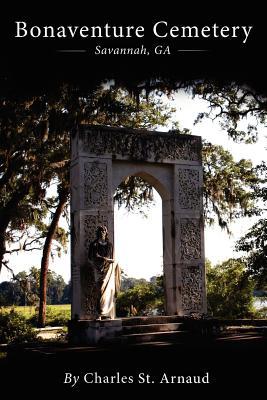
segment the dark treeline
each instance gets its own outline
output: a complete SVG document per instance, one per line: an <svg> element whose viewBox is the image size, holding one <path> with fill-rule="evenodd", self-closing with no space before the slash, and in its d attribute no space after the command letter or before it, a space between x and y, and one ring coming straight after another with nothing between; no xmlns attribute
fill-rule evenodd
<svg viewBox="0 0 267 400"><path fill-rule="evenodd" d="M26 305L31 306L38 306L39 302L39 284L40 270L33 266L28 274L25 270L16 274L11 281L4 281L0 283L0 306L10 306L14 305L18 306L22 306ZM48 274L47 291L47 304L69 304L71 301L70 294L71 296L71 290L70 283L66 284L62 276L54 272L49 270Z"/></svg>

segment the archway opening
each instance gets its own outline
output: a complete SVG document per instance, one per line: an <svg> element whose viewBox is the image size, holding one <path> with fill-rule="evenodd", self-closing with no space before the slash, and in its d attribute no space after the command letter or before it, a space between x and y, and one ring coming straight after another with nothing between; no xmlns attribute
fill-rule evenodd
<svg viewBox="0 0 267 400"><path fill-rule="evenodd" d="M138 180L143 181L144 185L150 184L149 201L132 207L124 202L120 205L117 200L114 203L114 241L115 257L122 270L122 281L121 292L117 300L117 316L156 315L163 315L165 310L164 299L163 274L163 242L162 209L162 198L156 189L150 183L138 176Z"/></svg>

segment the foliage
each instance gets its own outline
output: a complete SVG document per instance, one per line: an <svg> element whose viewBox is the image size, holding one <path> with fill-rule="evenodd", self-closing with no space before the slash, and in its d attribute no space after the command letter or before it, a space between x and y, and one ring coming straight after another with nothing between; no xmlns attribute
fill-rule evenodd
<svg viewBox="0 0 267 400"><path fill-rule="evenodd" d="M266 218L260 218L236 244L236 250L247 252L247 263L249 271L256 281L257 285L257 289L267 290L267 222ZM262 184L255 194L260 202L262 211L266 211L267 193L266 183L267 181L267 167L265 162L257 167L262 177Z"/></svg>
<svg viewBox="0 0 267 400"><path fill-rule="evenodd" d="M65 145L69 139L69 135L62 123L58 126L54 123L61 107L61 98L55 93L52 100L48 101L47 94L31 98L2 100L0 119L0 204L0 270L3 264L8 267L7 261L4 256L18 250L28 251L41 248L47 229L42 221L49 215L56 199L46 199L46 191L52 180L58 178L62 169L66 164L66 155L69 147ZM36 229L31 230L31 226Z"/></svg>
<svg viewBox="0 0 267 400"><path fill-rule="evenodd" d="M99 87L93 88L89 93L69 84L57 88L54 92L32 97L13 99L2 99L2 105L0 115L0 220L0 269L2 261L6 267L8 261L3 259L4 255L20 250L29 251L36 248L41 249L51 225L43 222L50 214L52 221L63 190L69 192L69 161L70 133L75 125L81 123L100 124L148 129L163 125L168 121L174 111L153 95L149 96L149 103L143 96L138 103L126 92L119 89ZM60 229L53 236L53 240L57 240L63 247L66 243L66 234ZM58 196L46 198L47 188L53 183L57 184ZM34 232L30 231L31 226L35 228Z"/></svg>
<svg viewBox="0 0 267 400"><path fill-rule="evenodd" d="M263 308L259 308L255 313L255 317L259 319L267 319L267 307L261 307Z"/></svg>
<svg viewBox="0 0 267 400"><path fill-rule="evenodd" d="M47 305L47 317L46 326L67 326L67 322L71 319L71 307L69 303L65 305ZM30 326L36 327L38 318L38 307L26 306L18 306L14 307L2 307L2 314L7 314L14 311L17 314L24 318Z"/></svg>
<svg viewBox="0 0 267 400"><path fill-rule="evenodd" d="M67 326L68 324L68 322L71 318L71 312L70 308L68 309L60 309L58 310L54 308L48 308L47 310L46 321L46 325L49 326Z"/></svg>
<svg viewBox="0 0 267 400"><path fill-rule="evenodd" d="M6 281L4 281L0 283L0 306L4 306L15 305L24 304L25 300L25 296L23 290L21 286L18 282Z"/></svg>
<svg viewBox="0 0 267 400"><path fill-rule="evenodd" d="M138 101L126 91L112 87L91 87L89 91L73 85L64 85L51 92L47 91L35 96L1 98L0 131L0 270L2 262L8 267L7 259L3 259L4 255L20 250L28 251L37 247L41 249L51 225L44 222L49 215L52 221L63 189L68 190L69 179L68 175L70 130L78 123L87 123L131 127L143 129L156 129L169 121L174 111L163 103L150 89L144 94L144 86L138 89ZM226 227L232 219L254 214L258 212L254 204L255 194L260 195L257 172L246 159L235 163L230 154L219 147L205 144L203 148L205 214L208 222L215 221L215 216L222 227ZM222 126L233 139L247 142L256 140L256 126L248 125L246 130L239 127L249 117L255 118L255 122L266 123L266 98L247 88L232 83L220 85L214 82L199 81L183 85L192 89L193 95L197 95L208 101L211 113L200 115L198 121L206 117L219 118ZM120 186L114 196L119 205L124 204L130 209L153 200L152 188L138 177L128 177ZM251 271L262 268L266 273L264 241L256 252L250 254ZM66 245L67 233L58 228L52 238L57 242L55 249L59 250ZM47 198L47 190L53 181L57 183L58 195L52 198ZM166 91L168 87L162 82L154 82L158 88ZM173 81L170 90L176 89L177 85ZM10 296L10 287L5 287L6 292ZM265 192L262 188L262 199Z"/></svg>
<svg viewBox="0 0 267 400"><path fill-rule="evenodd" d="M69 145L69 132L78 123L100 124L145 129L155 129L169 122L175 110L167 106L155 92L138 96L138 101L125 90L106 85L93 88L89 91L70 85L63 85L53 92L31 98L14 100L4 100L1 119L0 174L0 189L3 201L0 205L0 223L2 213L9 216L7 223L9 227L3 230L2 238L4 237L3 252L16 250L7 250L5 243L19 243L20 248L27 251L37 247L41 249L50 225L43 222L48 215L53 214L60 197L46 198L46 190L55 179L58 184L58 192L68 185ZM204 161L208 158L207 171L211 164L215 171L213 177L206 180L206 193L209 200L207 215L210 222L213 218L212 212L217 213L219 221L224 227L228 220L239 214L239 208L244 206L244 212L250 212L252 205L249 196L249 176L242 187L240 177L243 171L248 175L250 166L244 160L242 165L235 165L231 159L227 168L227 156L218 148L209 146L207 158L204 150ZM131 210L153 200L152 187L138 177L129 177L118 187L114 198L119 206L123 204ZM212 87L208 85L193 83L193 94L201 94L207 99ZM220 165L216 165L216 159L224 162L224 185L221 189L215 182L221 182L217 179ZM66 234L59 232L53 236L62 246L66 245ZM231 174L235 174L236 182L227 193L227 180L231 179ZM29 229L33 225L36 233L31 234ZM15 193L20 193L19 199L15 198ZM184 133L176 128L176 133ZM211 151L215 153L211 161ZM213 85L212 90L217 89Z"/></svg>
<svg viewBox="0 0 267 400"><path fill-rule="evenodd" d="M228 229L229 222L235 219L260 213L260 211L255 205L255 191L259 190L261 180L259 176L256 168L253 168L251 161L243 159L236 162L229 151L224 150L222 146L213 145L204 141L202 154L204 171L204 215L207 223L213 223L216 216L220 227Z"/></svg>
<svg viewBox="0 0 267 400"><path fill-rule="evenodd" d="M2 310L9 312L13 310L28 319L32 318L36 312L36 307L30 306L9 306L5 307L2 307ZM51 313L61 313L65 314L66 313L70 313L71 309L71 304L58 304L56 305L47 305L47 309L51 311Z"/></svg>
<svg viewBox="0 0 267 400"><path fill-rule="evenodd" d="M121 127L144 129L156 129L160 126L164 126L170 119L175 110L175 109L168 106L168 104L164 104L160 97L156 97L153 93L146 97L142 93L139 97L138 102L130 95L128 91L110 86L109 88L100 87L94 92L93 97L88 95L79 98L81 111L81 118L83 123L88 123L100 125L107 125Z"/></svg>
<svg viewBox="0 0 267 400"><path fill-rule="evenodd" d="M48 93L30 98L10 99L4 99L2 113L0 117L1 130L0 163L0 193L3 200L0 204L0 271L3 264L10 269L5 255L19 250L30 251L34 249L43 249L43 255L41 259L39 325L45 325L45 312L47 293L46 287L49 258L52 253L52 243L56 242L56 251L60 254L62 248L66 247L67 235L65 231L58 226L61 214L65 213L66 218L69 195L69 175L68 171L69 163L70 132L78 124L85 123L142 128L149 129L157 124L162 125L166 123L173 111L159 99L150 96L149 103L144 98L138 103L126 92L118 89L99 87L87 93L70 85L64 85L53 93ZM46 199L46 190L53 183L57 184L58 197ZM139 194L147 200L151 199L146 194L147 188L142 189L139 184ZM43 223L49 214L51 219L49 224ZM28 232L34 226L33 235ZM137 204L139 200L137 195Z"/></svg>
<svg viewBox="0 0 267 400"><path fill-rule="evenodd" d="M147 281L140 282L131 287L130 288L120 292L118 297L116 303L117 316L144 315L148 315L155 312L162 314L164 307L164 298L163 281L163 277L159 276L153 282L153 280L149 282Z"/></svg>
<svg viewBox="0 0 267 400"><path fill-rule="evenodd" d="M19 272L10 282L4 282L0 283L0 306L21 305L37 306L39 299L40 273L40 268L32 267L29 272L23 271ZM48 287L47 294L47 303L50 304L70 303L70 284L66 285L62 276L57 274L54 272L49 270L47 280Z"/></svg>
<svg viewBox="0 0 267 400"><path fill-rule="evenodd" d="M257 283L257 288L260 289L267 290L267 219L260 219L257 223L253 225L249 232L238 241L236 245L236 250L248 252L247 260L248 268L250 273L255 279Z"/></svg>
<svg viewBox="0 0 267 400"><path fill-rule="evenodd" d="M209 105L209 112L200 114L195 122L197 123L201 121L205 118L209 118L218 120L223 130L227 131L228 135L236 142L252 143L257 141L259 128L265 126L267 121L267 100L266 93L262 94L248 86L240 85L235 82L225 82L221 83L217 82L203 80L198 82L194 82L191 88L193 96L198 96L207 101ZM258 288L266 288L267 282L266 241L267 223L266 218L262 218L250 229L248 233L238 241L236 248L240 251L244 251L248 253L247 263L250 274L256 278ZM267 179L267 167L265 162L263 162L252 170L252 174L247 170L243 170L245 186L249 185L253 191L252 199L258 200L261 212L266 211L267 191L266 185ZM251 176L256 173L259 178L260 185L251 186ZM248 214L246 206L244 215L253 215L253 205ZM257 215L260 213L255 210Z"/></svg>
<svg viewBox="0 0 267 400"><path fill-rule="evenodd" d="M257 132L259 124L266 125L267 117L267 97L244 85L240 85L235 82L225 82L221 83L210 80L204 80L197 82L193 82L192 89L193 96L197 95L208 102L209 106L209 112L199 114L196 123L200 122L204 118L218 119L223 130L227 132L232 139L238 142L252 143L257 140Z"/></svg>
<svg viewBox="0 0 267 400"><path fill-rule="evenodd" d="M258 169L253 167L251 161L243 159L236 162L229 151L224 150L222 146L214 145L205 141L203 143L202 155L204 172L203 192L204 200L204 215L206 224L213 224L216 220L221 228L226 228L229 232L229 223L236 219L246 216L258 215L261 211L255 203L257 197L255 193L259 193L261 180ZM114 197L119 207L123 205L130 211L149 205L153 202L153 187L139 177L132 176L127 178L118 187Z"/></svg>
<svg viewBox="0 0 267 400"><path fill-rule="evenodd" d="M122 270L121 279L121 290L122 292L132 288L138 284L146 284L147 282L147 280L143 278L139 278L129 277L125 274L124 274Z"/></svg>
<svg viewBox="0 0 267 400"><path fill-rule="evenodd" d="M231 319L252 317L254 312L253 305L253 292L255 285L254 281L250 277L246 270L246 266L241 259L230 259L220 264L213 267L209 261L206 263L207 273L207 290L208 310L214 317Z"/></svg>
<svg viewBox="0 0 267 400"><path fill-rule="evenodd" d="M66 284L63 290L62 296L61 299L61 304L71 304L72 294L71 289L72 291L72 285L70 281L68 284Z"/></svg>
<svg viewBox="0 0 267 400"><path fill-rule="evenodd" d="M153 193L153 187L141 178L141 177L135 176L128 176L118 187L114 195L114 202L117 203L118 208L124 206L131 212L137 209L142 213L143 213L144 206L150 207L148 206L152 204L154 198Z"/></svg>
<svg viewBox="0 0 267 400"><path fill-rule="evenodd" d="M17 343L28 342L36 340L36 333L27 321L25 317L18 313L12 310L8 313L0 311L0 343Z"/></svg>
<svg viewBox="0 0 267 400"><path fill-rule="evenodd" d="M71 312L70 307L67 309L59 309L56 307L47 306L46 313L46 319L45 326L67 326L68 322L71 318ZM38 325L38 313L33 314L28 320L31 325L36 326ZM38 307L37 310L38 312Z"/></svg>

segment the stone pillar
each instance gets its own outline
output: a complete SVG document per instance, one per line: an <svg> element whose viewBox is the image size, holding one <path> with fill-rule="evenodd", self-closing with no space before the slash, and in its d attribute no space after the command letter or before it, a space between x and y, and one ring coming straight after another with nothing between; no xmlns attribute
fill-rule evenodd
<svg viewBox="0 0 267 400"><path fill-rule="evenodd" d="M173 199L162 201L163 217L162 216L163 229L163 254L164 276L165 307L165 311L167 315L172 315L176 314L176 300L177 296L176 292L175 275L175 267L173 261L174 256L175 236L174 212L173 207Z"/></svg>
<svg viewBox="0 0 267 400"><path fill-rule="evenodd" d="M109 239L113 244L113 203L112 180L112 166L111 157L101 157L97 158L92 155L84 153L82 140L78 140L77 155L73 160L71 168L71 180L72 194L71 198L72 232L72 282L73 288L72 317L80 319L94 319L94 294L91 290L88 262L88 251L90 242L94 240L96 229L99 224L103 224L107 226L109 233Z"/></svg>
<svg viewBox="0 0 267 400"><path fill-rule="evenodd" d="M202 166L182 165L176 165L174 171L174 202L175 224L175 252L174 259L175 263L176 295L176 313L179 315L185 315L193 313L203 313L207 312L206 298L205 275L204 238L204 229L203 212L202 195L203 177Z"/></svg>

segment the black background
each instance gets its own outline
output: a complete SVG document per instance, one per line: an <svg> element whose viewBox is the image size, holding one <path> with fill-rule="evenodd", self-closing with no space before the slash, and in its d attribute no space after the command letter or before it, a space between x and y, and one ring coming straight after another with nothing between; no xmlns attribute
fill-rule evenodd
<svg viewBox="0 0 267 400"><path fill-rule="evenodd" d="M204 78L245 83L253 87L259 92L266 92L267 88L264 56L266 48L266 25L263 7L255 1L250 8L240 7L235 3L235 11L231 3L221 2L211 6L206 3L196 6L191 2L187 4L180 2L163 2L159 5L147 4L145 9L145 2L116 2L112 3L77 1L70 5L57 2L57 10L54 3L45 2L29 7L14 7L2 14L1 37L3 41L1 63L2 91L7 89L9 94L15 93L23 95L28 92L54 88L59 83L64 81L81 84L85 87L90 87L100 80L107 78L114 78L118 81L134 87L144 79L161 77L176 81ZM28 26L37 25L41 26L46 25L103 25L107 22L111 25L142 25L145 29L145 38L107 38L65 39L51 38L47 39L26 37L21 39L15 38L15 21L26 21ZM152 29L154 22L165 20L170 25L186 25L211 26L216 22L219 26L252 25L253 28L245 45L240 38L157 38L153 34ZM141 46L142 44L150 50L150 55L115 55L94 55L95 46L110 47L128 47ZM170 46L171 55L154 55L153 48L158 45ZM66 53L58 52L59 49L85 49L87 53ZM207 52L179 52L178 49L207 49Z"/></svg>

